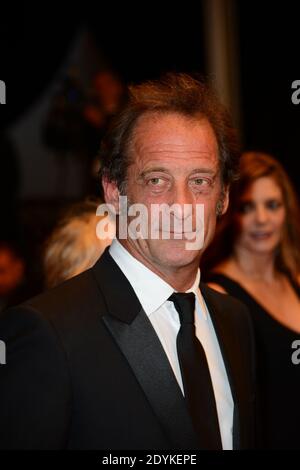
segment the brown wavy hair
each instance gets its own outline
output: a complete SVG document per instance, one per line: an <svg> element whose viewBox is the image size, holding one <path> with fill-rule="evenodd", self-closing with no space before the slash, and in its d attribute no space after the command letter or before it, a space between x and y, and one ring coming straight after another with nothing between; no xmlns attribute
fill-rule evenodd
<svg viewBox="0 0 300 470"><path fill-rule="evenodd" d="M130 151L132 139L134 138L136 128L140 118L147 113L154 113L161 114L176 113L192 119L207 119L214 131L218 145L221 176L224 186L229 185L236 175L240 153L239 144L236 131L232 124L231 118L211 87L200 78L181 73L168 73L159 80L153 80L137 85L133 85L129 87L126 101L121 111L112 121L107 133L102 140L99 156L101 164L100 177L116 182L120 192L124 193L126 186L127 169L131 162L132 156Z"/></svg>
<svg viewBox="0 0 300 470"><path fill-rule="evenodd" d="M241 199L246 190L258 179L264 177L271 177L282 191L283 202L286 212L285 222L282 239L276 253L275 266L277 270L286 274L296 282L300 272L300 216L299 205L295 191L289 178L282 165L273 156L259 152L244 152L240 158L239 179L233 183L230 193L230 201L227 213L219 221L214 241L203 256L202 265L204 271L208 272L232 254L234 244L239 233L235 222L241 203Z"/></svg>

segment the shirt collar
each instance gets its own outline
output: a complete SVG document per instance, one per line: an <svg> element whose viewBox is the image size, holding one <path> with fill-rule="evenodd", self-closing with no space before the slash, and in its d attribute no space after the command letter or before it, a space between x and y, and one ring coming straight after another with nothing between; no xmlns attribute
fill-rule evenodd
<svg viewBox="0 0 300 470"><path fill-rule="evenodd" d="M204 319L207 319L207 311L206 306L199 287L200 283L200 269L198 269L196 277L193 286L185 292L192 292L195 294L196 302L196 310L200 316L202 314Z"/></svg>
<svg viewBox="0 0 300 470"><path fill-rule="evenodd" d="M124 274L133 288L144 310L148 316L162 306L174 291L173 287L168 284L161 278L130 254L121 244L117 239L114 239L109 249L109 252L112 257ZM198 269L194 283L187 292L194 292L199 301L199 294L200 270Z"/></svg>

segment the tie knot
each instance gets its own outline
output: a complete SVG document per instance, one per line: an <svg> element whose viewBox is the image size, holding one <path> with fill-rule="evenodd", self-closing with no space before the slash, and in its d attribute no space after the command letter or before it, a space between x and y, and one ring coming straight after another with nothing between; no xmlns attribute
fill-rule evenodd
<svg viewBox="0 0 300 470"><path fill-rule="evenodd" d="M190 323L194 324L195 297L195 294L191 292L187 293L174 293L170 296L168 300L172 301L174 304L179 316L181 324L186 323Z"/></svg>

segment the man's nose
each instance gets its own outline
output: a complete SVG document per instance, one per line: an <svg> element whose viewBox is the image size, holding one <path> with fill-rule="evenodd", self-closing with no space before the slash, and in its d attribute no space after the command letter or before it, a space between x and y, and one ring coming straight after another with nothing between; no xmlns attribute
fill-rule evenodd
<svg viewBox="0 0 300 470"><path fill-rule="evenodd" d="M175 189L173 196L173 200L172 204L175 205L176 210L174 212L175 219L182 220L189 219L193 218L193 206L194 202L192 193L188 185L182 184L180 185L178 184Z"/></svg>
<svg viewBox="0 0 300 470"><path fill-rule="evenodd" d="M193 209L193 196L190 189L187 185L181 184L183 185L177 185L177 186L174 192L173 200L173 204L176 204L178 210L176 212L177 217L184 218L186 218L192 215Z"/></svg>

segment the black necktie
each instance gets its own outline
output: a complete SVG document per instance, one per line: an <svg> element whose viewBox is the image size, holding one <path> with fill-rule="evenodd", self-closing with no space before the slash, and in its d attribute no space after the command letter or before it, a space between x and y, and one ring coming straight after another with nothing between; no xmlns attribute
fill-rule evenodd
<svg viewBox="0 0 300 470"><path fill-rule="evenodd" d="M192 420L200 442L200 448L213 450L222 448L215 398L206 356L202 345L196 336L194 321L195 297L194 293L173 293L168 299L174 302L175 307L179 315L181 326L177 336L177 350L183 383L185 397Z"/></svg>

